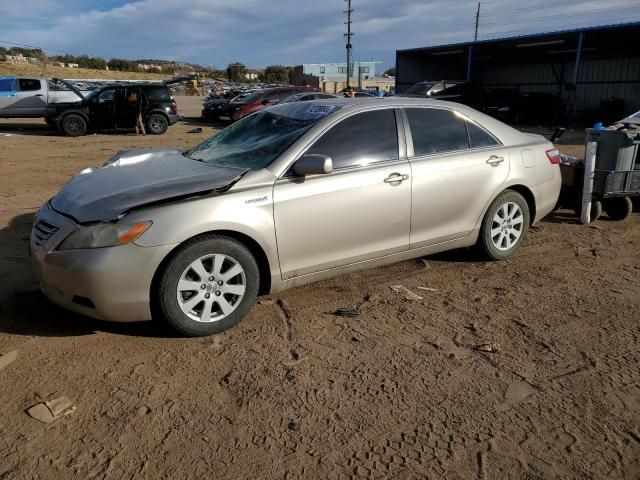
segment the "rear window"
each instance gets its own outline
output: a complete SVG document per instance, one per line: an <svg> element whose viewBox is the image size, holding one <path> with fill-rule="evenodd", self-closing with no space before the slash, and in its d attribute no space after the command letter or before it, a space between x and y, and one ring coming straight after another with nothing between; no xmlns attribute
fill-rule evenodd
<svg viewBox="0 0 640 480"><path fill-rule="evenodd" d="M157 87L155 88L148 88L144 90L149 100L155 101L170 100L171 96L167 88L165 87Z"/></svg>
<svg viewBox="0 0 640 480"><path fill-rule="evenodd" d="M430 108L408 108L406 111L410 126L414 149L414 155L418 156L469 149L467 130L464 119L449 110Z"/></svg>
<svg viewBox="0 0 640 480"><path fill-rule="evenodd" d="M478 148L490 146L499 145L499 141L485 130L472 122L467 121L466 123L468 131L471 148Z"/></svg>
<svg viewBox="0 0 640 480"><path fill-rule="evenodd" d="M37 79L19 79L18 82L20 91L34 91L41 90L41 81Z"/></svg>

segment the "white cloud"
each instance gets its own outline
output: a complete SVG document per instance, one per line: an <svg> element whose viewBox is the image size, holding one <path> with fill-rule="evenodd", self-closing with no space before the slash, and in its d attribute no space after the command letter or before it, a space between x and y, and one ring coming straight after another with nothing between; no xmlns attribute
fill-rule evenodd
<svg viewBox="0 0 640 480"><path fill-rule="evenodd" d="M77 54L84 53L108 57L179 59L209 65L223 66L233 61L241 61L251 66L262 66L274 63L293 64L305 62L338 61L344 57L344 1L284 0L267 2L258 0L144 0L126 3L122 0L91 1L95 7L87 7L87 1L23 0L17 9L14 2L0 2L0 40L36 45ZM354 0L354 58L382 60L385 66L393 65L396 49L471 40L476 2L472 0L439 0L428 2L412 0ZM638 9L622 8L637 4L637 0L585 0L578 4L578 0L531 0L526 3L516 0L499 0L484 5L480 32L481 38L507 32L545 31L590 23L603 23L610 19L640 17Z"/></svg>

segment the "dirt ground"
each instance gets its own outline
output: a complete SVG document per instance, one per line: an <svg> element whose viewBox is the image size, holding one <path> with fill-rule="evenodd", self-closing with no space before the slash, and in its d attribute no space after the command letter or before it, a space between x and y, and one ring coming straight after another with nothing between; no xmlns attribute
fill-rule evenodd
<svg viewBox="0 0 640 480"><path fill-rule="evenodd" d="M623 222L600 221L590 227L580 225L568 210L552 215L532 229L521 252L508 262L486 263L468 251L458 251L333 279L261 299L245 320L230 332L204 339L175 338L153 322L108 325L55 308L44 299L32 275L27 247L33 212L79 170L101 163L119 149L152 146L191 146L215 132L208 124L200 134L185 133L199 124L193 119L173 127L162 137L115 134L65 138L50 133L43 122L0 120L0 355L17 350L17 359L0 370L0 479L135 478L388 478L397 479L438 478L457 479L640 478L640 215ZM52 424L39 423L24 412L35 403L62 395L72 398L78 409ZM422 301L407 301L389 287L400 284L425 297ZM178 103L187 114L198 114L198 98L180 98ZM359 308L360 316L349 318L333 315L340 307ZM475 348L488 342L500 345L497 352L482 352ZM567 145L560 148L578 155L582 147Z"/></svg>

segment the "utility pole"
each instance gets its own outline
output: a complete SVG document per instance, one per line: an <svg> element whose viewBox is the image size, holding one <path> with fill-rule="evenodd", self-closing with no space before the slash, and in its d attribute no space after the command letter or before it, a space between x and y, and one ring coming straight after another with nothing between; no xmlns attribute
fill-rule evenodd
<svg viewBox="0 0 640 480"><path fill-rule="evenodd" d="M347 14L347 21L343 23L347 24L347 33L344 34L344 36L347 40L346 46L347 54L347 79L346 83L347 89L350 85L350 79L352 75L351 69L352 63L352 49L351 38L354 34L351 30L352 21L351 18L351 14L353 13L353 9L351 7L351 0L345 0L348 5L348 9L342 13Z"/></svg>
<svg viewBox="0 0 640 480"><path fill-rule="evenodd" d="M472 67L473 45L468 46L467 72L467 81L471 80ZM478 37L479 22L480 14L481 2L478 2L477 7L475 19L475 24L474 43L477 43Z"/></svg>
<svg viewBox="0 0 640 480"><path fill-rule="evenodd" d="M481 2L478 2L477 7L475 23L475 29L474 42L477 42L478 38L479 19L480 17Z"/></svg>

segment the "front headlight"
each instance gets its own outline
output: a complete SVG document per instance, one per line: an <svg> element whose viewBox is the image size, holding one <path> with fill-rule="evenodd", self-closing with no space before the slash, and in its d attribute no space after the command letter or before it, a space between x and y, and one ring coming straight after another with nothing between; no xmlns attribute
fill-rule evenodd
<svg viewBox="0 0 640 480"><path fill-rule="evenodd" d="M153 224L150 221L133 224L102 224L86 227L82 227L69 235L59 246L59 250L100 248L127 244L135 240L141 235Z"/></svg>

